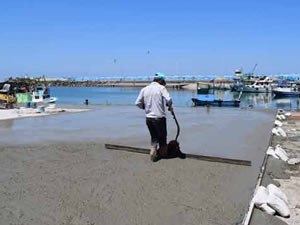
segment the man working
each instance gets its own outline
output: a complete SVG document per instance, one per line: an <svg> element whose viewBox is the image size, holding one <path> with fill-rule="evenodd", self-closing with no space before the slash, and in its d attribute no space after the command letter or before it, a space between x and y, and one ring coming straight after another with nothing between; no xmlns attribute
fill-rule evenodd
<svg viewBox="0 0 300 225"><path fill-rule="evenodd" d="M166 88L165 76L161 73L156 73L153 82L141 90L135 104L140 108L145 110L146 118L146 123L150 133L151 137L151 144L150 157L153 162L157 161L158 157L158 144L159 146L159 154L164 158L167 154L167 130L166 119L165 106L164 101L166 101L169 111L172 111L172 101L170 96Z"/></svg>

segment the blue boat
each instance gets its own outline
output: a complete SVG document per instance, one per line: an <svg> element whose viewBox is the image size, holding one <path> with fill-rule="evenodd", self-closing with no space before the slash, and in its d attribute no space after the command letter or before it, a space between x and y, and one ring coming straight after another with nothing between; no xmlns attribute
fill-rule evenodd
<svg viewBox="0 0 300 225"><path fill-rule="evenodd" d="M192 98L193 104L195 106L208 106L225 107L239 107L240 105L240 101L239 99L229 100L215 99L215 95L213 94L208 94L204 95L198 95L198 98Z"/></svg>
<svg viewBox="0 0 300 225"><path fill-rule="evenodd" d="M240 100L236 100L228 101L219 99L219 100L216 99L211 101L201 100L200 100L196 98L192 98L192 99L194 106L208 106L225 107L239 107L240 105Z"/></svg>

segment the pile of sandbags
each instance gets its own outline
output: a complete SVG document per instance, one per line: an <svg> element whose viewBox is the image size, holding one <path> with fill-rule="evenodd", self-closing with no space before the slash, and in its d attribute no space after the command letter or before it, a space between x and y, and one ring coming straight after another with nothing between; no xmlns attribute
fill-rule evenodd
<svg viewBox="0 0 300 225"><path fill-rule="evenodd" d="M281 109L277 111L276 119L274 123L275 127L272 130L272 134L278 136L287 137L287 135L285 131L281 128L283 124L281 121L285 120L287 117L291 115L291 113L289 112L285 112L285 111Z"/></svg>
<svg viewBox="0 0 300 225"><path fill-rule="evenodd" d="M253 199L254 205L258 208L270 215L274 215L276 213L281 216L284 217L289 217L290 215L290 211L288 205L288 201L287 197L279 188L272 184L269 184L266 188L262 186L258 187Z"/></svg>

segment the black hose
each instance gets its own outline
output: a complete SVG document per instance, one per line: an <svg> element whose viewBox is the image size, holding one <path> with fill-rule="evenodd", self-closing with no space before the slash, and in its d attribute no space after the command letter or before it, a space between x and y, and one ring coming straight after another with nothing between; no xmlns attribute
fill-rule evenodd
<svg viewBox="0 0 300 225"><path fill-rule="evenodd" d="M172 114L176 124L177 128L177 132L175 140L177 141L178 137L180 133L180 127L178 122L176 118L174 110L172 108L171 113Z"/></svg>

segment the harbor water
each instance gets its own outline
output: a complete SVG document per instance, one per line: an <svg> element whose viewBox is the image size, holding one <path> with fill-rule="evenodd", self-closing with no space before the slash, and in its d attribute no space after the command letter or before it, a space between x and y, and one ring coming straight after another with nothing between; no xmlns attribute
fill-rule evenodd
<svg viewBox="0 0 300 225"><path fill-rule="evenodd" d="M58 98L58 104L83 104L87 98L91 105L133 105L141 88L115 87L51 87L51 95ZM265 108L274 109L282 108L288 110L293 109L297 109L299 100L299 98L283 98L275 99L271 93L243 93L241 96L241 107ZM170 89L169 91L175 106L192 106L191 98L197 98L197 91ZM238 92L234 92L221 90L215 90L215 97L219 99L230 100L234 97L237 98L239 94Z"/></svg>

